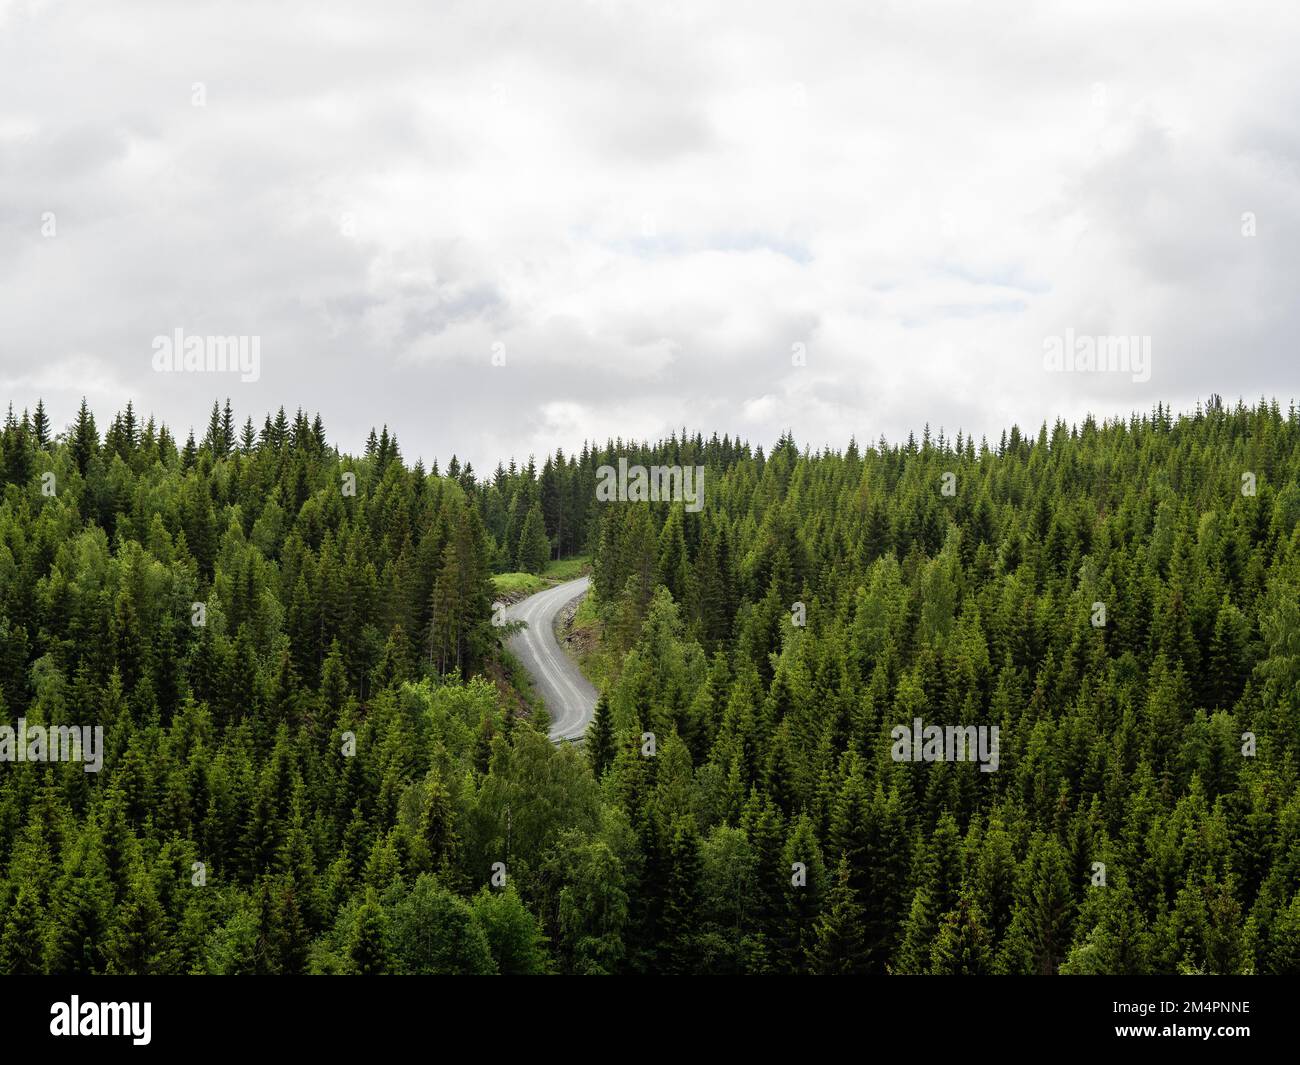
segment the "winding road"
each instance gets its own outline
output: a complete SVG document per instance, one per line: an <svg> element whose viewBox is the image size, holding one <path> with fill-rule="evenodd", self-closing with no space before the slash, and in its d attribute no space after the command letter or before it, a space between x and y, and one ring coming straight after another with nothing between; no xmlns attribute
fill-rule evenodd
<svg viewBox="0 0 1300 1065"><path fill-rule="evenodd" d="M509 638L509 646L529 674L551 717L550 739L554 742L582 740L592 716L598 693L555 639L553 626L556 616L561 609L587 592L591 579L584 577L551 587L508 606L504 613L505 620L523 620L528 627Z"/></svg>

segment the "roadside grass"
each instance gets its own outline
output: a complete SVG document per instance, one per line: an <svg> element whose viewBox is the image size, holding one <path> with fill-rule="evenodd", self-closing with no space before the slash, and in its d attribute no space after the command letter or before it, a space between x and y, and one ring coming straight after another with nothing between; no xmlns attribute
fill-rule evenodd
<svg viewBox="0 0 1300 1065"><path fill-rule="evenodd" d="M553 585L578 578L590 571L591 559L588 554L549 562L541 575L524 572L512 572L493 575L494 591L497 596L514 601L543 590Z"/></svg>
<svg viewBox="0 0 1300 1065"><path fill-rule="evenodd" d="M533 686L530 676L513 653L504 645L499 648L494 679L503 696L503 703L507 712L528 717L537 724L544 718L548 721L543 701Z"/></svg>
<svg viewBox="0 0 1300 1065"><path fill-rule="evenodd" d="M512 572L493 575L493 581L495 592L498 596L507 596L513 598L522 598L542 590L550 585L541 576L524 572Z"/></svg>
<svg viewBox="0 0 1300 1065"><path fill-rule="evenodd" d="M603 692L616 677L616 664L611 653L605 649L602 639L604 624L600 617L593 594L587 594L579 604L568 630L574 637L572 644L565 644L573 650L573 656L582 672L598 691Z"/></svg>

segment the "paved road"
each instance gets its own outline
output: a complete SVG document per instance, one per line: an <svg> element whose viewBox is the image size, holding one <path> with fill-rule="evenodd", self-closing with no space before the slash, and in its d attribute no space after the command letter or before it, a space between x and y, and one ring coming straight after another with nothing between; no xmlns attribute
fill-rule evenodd
<svg viewBox="0 0 1300 1065"><path fill-rule="evenodd" d="M553 625L557 613L564 607L587 592L590 578L584 577L551 587L507 607L504 615L507 620L524 620L528 627L510 638L509 646L529 674L551 717L550 739L554 742L582 739L592 716L598 693L555 639Z"/></svg>

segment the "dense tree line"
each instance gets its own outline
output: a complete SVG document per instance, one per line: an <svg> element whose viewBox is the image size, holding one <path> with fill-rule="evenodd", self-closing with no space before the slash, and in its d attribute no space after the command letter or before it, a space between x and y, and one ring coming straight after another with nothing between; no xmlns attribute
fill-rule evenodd
<svg viewBox="0 0 1300 1065"><path fill-rule="evenodd" d="M1295 972L1300 970L1300 416L1268 404L1228 411L1216 399L1205 411L1006 434L995 449L960 436L810 454L785 437L772 451L686 433L655 445L615 441L477 478L470 466L407 466L386 427L354 458L329 446L321 419L279 412L258 427L215 405L204 437L183 442L127 406L102 437L88 408L57 437L43 408L6 419L0 445L0 724L102 724L106 750L99 774L72 763L0 763L0 972L104 972ZM543 711L519 712L491 621L491 574L591 550L595 599L612 676L583 749L551 745ZM913 720L1001 726L1001 767L892 761L889 728ZM597 469L616 460L705 467L705 505L598 502Z"/></svg>
<svg viewBox="0 0 1300 1065"><path fill-rule="evenodd" d="M1227 410L1219 399L1183 418L1158 407L1151 417L1006 433L995 448L959 435L813 455L784 437L769 455L716 464L700 440L645 459L703 463L708 473L705 506L613 504L601 528L594 578L607 646L618 668L589 736L588 757L637 835L643 923L629 939L629 965L727 971L962 973L1300 972L1300 417L1269 404ZM984 774L974 763L894 761L890 730L918 718L934 724L999 726L1000 769ZM700 872L720 864L735 881L727 893ZM790 885L794 862L807 866L807 886ZM658 756L642 757L645 734L656 735Z"/></svg>

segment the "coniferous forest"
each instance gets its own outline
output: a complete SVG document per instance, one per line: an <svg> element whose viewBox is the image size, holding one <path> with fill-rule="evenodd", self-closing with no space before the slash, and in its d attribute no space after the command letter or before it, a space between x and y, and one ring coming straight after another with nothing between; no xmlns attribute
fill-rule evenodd
<svg viewBox="0 0 1300 1065"><path fill-rule="evenodd" d="M687 431L656 443L615 440L487 471L404 458L394 426L373 433L362 455L341 454L318 417L214 408L205 433L183 439L129 405L106 422L84 404L72 425L55 427L43 406L7 416L0 446L0 725L103 727L101 771L74 761L0 760L0 972L9 974L738 973L825 974L1297 974L1300 961L1300 413L1269 401L1232 406L1213 396L1194 411L1008 430L996 441L934 433L813 453L788 436L768 446ZM552 744L546 714L494 624L495 576L542 571L555 559L589 559L593 590L579 611L601 697L584 744ZM703 506L598 500L597 469L617 461L705 468ZM898 761L891 730L914 722L999 728L997 771L963 761Z"/></svg>

